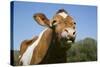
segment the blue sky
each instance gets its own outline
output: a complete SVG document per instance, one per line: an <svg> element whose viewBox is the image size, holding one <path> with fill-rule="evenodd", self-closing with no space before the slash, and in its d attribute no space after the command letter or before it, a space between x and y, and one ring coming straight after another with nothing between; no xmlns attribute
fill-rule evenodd
<svg viewBox="0 0 100 67"><path fill-rule="evenodd" d="M91 37L92 38L97 39L97 7L95 6L88 6L78 5L62 4L58 4L42 3L38 3L34 2L36 3L30 2L21 2L15 1L14 4L14 12L13 16L14 14L13 18L14 16L14 23L13 21L14 30L10 33L12 33L15 35L13 36L14 40L14 49L19 49L20 45L23 40L30 39L34 36L39 35L39 33L45 28L43 27L38 24L37 23L33 18L33 16L34 14L39 12L44 13L50 20L56 12L58 10L62 8L66 10L74 19L76 23L77 27L77 34L76 41L79 40L83 39L87 37Z"/></svg>

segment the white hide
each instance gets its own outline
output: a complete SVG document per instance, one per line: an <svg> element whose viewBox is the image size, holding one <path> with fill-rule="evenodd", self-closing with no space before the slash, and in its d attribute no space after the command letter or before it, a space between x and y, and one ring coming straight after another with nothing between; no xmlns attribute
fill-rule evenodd
<svg viewBox="0 0 100 67"><path fill-rule="evenodd" d="M75 37L75 34L73 34L75 31L75 29L70 28L66 28L68 32L71 36Z"/></svg>
<svg viewBox="0 0 100 67"><path fill-rule="evenodd" d="M33 52L35 48L38 44L40 41L43 34L47 29L46 29L42 31L39 36L37 40L30 46L29 46L23 55L20 61L24 64L22 65L29 65L31 61Z"/></svg>
<svg viewBox="0 0 100 67"><path fill-rule="evenodd" d="M75 32L75 29L72 29L72 28L66 28L67 31L64 31L61 34L62 37L64 37L64 38L68 38L68 35L71 35L71 36L75 37L75 34L72 33ZM68 32L67 31L68 31Z"/></svg>
<svg viewBox="0 0 100 67"><path fill-rule="evenodd" d="M68 33L65 31L64 30L61 34L62 37L65 38L67 37Z"/></svg>
<svg viewBox="0 0 100 67"><path fill-rule="evenodd" d="M64 18L65 18L69 15L67 13L63 12L57 14L61 16Z"/></svg>

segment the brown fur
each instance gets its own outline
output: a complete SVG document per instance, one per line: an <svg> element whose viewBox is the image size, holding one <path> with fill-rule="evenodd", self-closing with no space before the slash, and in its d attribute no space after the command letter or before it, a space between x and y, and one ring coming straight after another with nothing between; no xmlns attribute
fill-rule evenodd
<svg viewBox="0 0 100 67"><path fill-rule="evenodd" d="M51 40L52 36L51 38L52 34L52 30L48 28L48 29L43 35L41 39L41 43L40 41L37 47L36 47L33 53L32 59L30 64L38 64L44 57L47 52L48 48L50 44Z"/></svg>
<svg viewBox="0 0 100 67"><path fill-rule="evenodd" d="M38 37L37 36L32 39L30 40L24 40L21 44L20 48L20 52L19 52L20 54L19 63L21 58L22 57L24 52L25 52L28 47L28 46L32 45L32 43L36 40L37 40Z"/></svg>
<svg viewBox="0 0 100 67"><path fill-rule="evenodd" d="M37 46L36 46L34 51L33 52L32 58L30 64L39 64L54 63L62 63L66 62L66 51L71 47L62 47L61 39L61 35L62 31L65 31L65 28L70 28L75 29L75 23L72 17L71 16L67 16L66 18L61 17L63 16L58 15L59 12L63 12L65 10L59 10L53 18L53 19L49 21L47 17L43 14L42 13L38 13L34 15L34 19L41 25L43 26L47 26L48 28L43 34L43 35L40 40L40 41ZM36 41L38 37L36 37L30 40L26 40L21 43L20 49L20 53L21 57L19 58L21 58L23 54L26 50L28 47L28 46L32 45L32 42L33 44L35 40ZM69 46L69 44L65 43L64 44L65 46ZM74 35L73 33L72 37ZM75 39L74 37L73 39ZM55 24L56 23L58 24ZM70 33L69 34L70 36Z"/></svg>

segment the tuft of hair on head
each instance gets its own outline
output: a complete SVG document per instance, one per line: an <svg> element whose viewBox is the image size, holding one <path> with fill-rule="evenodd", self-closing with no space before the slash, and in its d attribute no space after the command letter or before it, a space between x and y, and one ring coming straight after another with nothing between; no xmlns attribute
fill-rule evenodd
<svg viewBox="0 0 100 67"><path fill-rule="evenodd" d="M62 16L64 18L66 18L68 16L68 12L63 9L59 9L57 13L55 14Z"/></svg>
<svg viewBox="0 0 100 67"><path fill-rule="evenodd" d="M67 14L69 13L63 9L59 9L56 14L58 14L64 12Z"/></svg>

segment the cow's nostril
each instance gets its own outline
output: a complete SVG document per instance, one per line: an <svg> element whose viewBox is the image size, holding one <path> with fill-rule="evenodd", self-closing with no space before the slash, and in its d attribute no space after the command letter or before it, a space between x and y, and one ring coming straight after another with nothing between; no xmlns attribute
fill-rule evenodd
<svg viewBox="0 0 100 67"><path fill-rule="evenodd" d="M75 35L75 32L73 32L73 35Z"/></svg>

